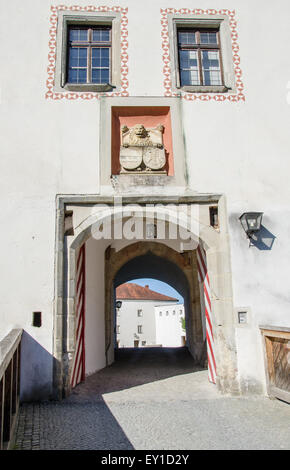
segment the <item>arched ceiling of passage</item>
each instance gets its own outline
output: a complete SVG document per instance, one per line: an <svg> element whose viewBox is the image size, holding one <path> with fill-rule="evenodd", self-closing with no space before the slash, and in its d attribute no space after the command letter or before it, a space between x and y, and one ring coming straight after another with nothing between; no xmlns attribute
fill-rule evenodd
<svg viewBox="0 0 290 470"><path fill-rule="evenodd" d="M115 288L122 284L138 278L153 278L164 282L168 284L178 291L183 298L188 298L188 282L184 273L176 264L166 259L156 255L149 251L147 254L138 256L129 261L121 267L115 277L114 284Z"/></svg>

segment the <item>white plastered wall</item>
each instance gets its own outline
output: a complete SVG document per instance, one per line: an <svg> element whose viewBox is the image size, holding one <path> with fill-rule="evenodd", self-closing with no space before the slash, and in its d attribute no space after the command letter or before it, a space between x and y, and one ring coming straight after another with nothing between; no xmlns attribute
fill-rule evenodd
<svg viewBox="0 0 290 470"><path fill-rule="evenodd" d="M105 302L104 267L104 252L107 245L107 241L98 241L91 238L86 241L86 300L85 323L85 367L86 375L89 375L106 366L105 347L105 314L104 310Z"/></svg>
<svg viewBox="0 0 290 470"><path fill-rule="evenodd" d="M181 338L185 336L185 331L182 329L181 320L184 316L184 305L180 304L166 305L159 304L161 305L155 306L156 336L157 345L158 343L165 347L178 347L183 346L183 342Z"/></svg>

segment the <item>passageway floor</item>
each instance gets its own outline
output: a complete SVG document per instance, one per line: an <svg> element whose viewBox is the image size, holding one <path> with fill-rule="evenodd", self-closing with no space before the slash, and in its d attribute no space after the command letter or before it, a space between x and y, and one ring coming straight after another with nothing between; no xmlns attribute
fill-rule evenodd
<svg viewBox="0 0 290 470"><path fill-rule="evenodd" d="M118 350L117 362L88 377L85 382L77 386L69 397L60 402L50 401L38 403L23 403L20 408L15 449L24 449L59 450L63 449L140 450L206 450L210 449L237 450L251 450L290 449L290 405L276 399L272 400L262 395L237 397L223 395L218 392L216 386L208 382L207 371L194 366L192 359L186 348L142 348Z"/></svg>

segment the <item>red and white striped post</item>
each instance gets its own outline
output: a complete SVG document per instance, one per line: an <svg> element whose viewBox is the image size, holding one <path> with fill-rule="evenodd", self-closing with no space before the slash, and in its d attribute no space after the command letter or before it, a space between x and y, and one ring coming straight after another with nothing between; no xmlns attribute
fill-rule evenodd
<svg viewBox="0 0 290 470"><path fill-rule="evenodd" d="M85 379L85 340L84 336L85 328L85 244L80 248L77 260L76 291L76 344L71 376L71 387L73 388L79 383Z"/></svg>
<svg viewBox="0 0 290 470"><path fill-rule="evenodd" d="M214 341L212 324L212 320L211 299L209 278L207 268L206 258L206 254L202 246L199 244L197 251L197 262L199 282L203 285L204 300L204 304L206 324L207 355L208 357L208 377L210 382L216 384L216 364L214 346Z"/></svg>

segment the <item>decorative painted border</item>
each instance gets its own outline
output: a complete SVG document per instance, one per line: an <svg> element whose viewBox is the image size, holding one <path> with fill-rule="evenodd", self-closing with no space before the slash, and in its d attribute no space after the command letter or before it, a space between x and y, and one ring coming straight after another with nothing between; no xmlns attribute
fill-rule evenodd
<svg viewBox="0 0 290 470"><path fill-rule="evenodd" d="M213 100L218 101L224 101L228 100L234 102L245 101L245 96L243 92L244 88L241 76L243 75L240 67L239 46L237 42L238 36L236 27L238 26L235 17L235 10L221 9L223 10L207 9L208 10L181 8L182 9L168 8L164 9L160 8L162 29L161 34L162 39L163 61L164 65L163 69L164 79L165 96L180 96L179 93L172 91L172 87L170 61L170 49L167 14L176 14L215 15L226 15L229 17L229 21L231 32L232 45L234 69L236 80L237 93L233 94L220 94L210 93L205 94L201 93L182 93L182 97L187 100L192 101L196 100L205 101Z"/></svg>
<svg viewBox="0 0 290 470"><path fill-rule="evenodd" d="M127 31L128 20L127 16L128 8L124 8L117 6L113 7L103 6L71 6L60 5L56 6L51 6L51 10L49 36L48 68L47 66L48 77L46 83L47 90L45 96L46 99L60 100L64 98L70 100L74 100L80 98L86 100L97 98L104 94L111 97L116 96L129 96L128 89L129 84L128 79L128 29ZM63 11L67 10L77 12L77 11L98 12L108 12L112 11L121 13L121 89L119 92L105 93L83 92L53 92L55 68L56 56L56 42L57 22L58 18L57 13L59 10Z"/></svg>

